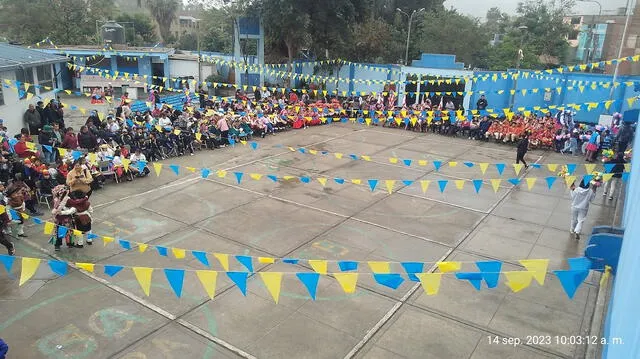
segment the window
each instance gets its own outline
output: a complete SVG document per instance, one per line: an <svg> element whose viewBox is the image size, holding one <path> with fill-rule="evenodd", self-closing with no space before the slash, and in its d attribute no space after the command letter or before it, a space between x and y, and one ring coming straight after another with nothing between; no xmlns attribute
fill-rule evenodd
<svg viewBox="0 0 640 359"><path fill-rule="evenodd" d="M22 69L22 68L15 71L15 75L16 81L20 82L20 88L18 93L19 99L23 99L27 97L27 93L31 93L31 94L35 95L35 88L33 85L34 83L33 68L28 68ZM25 83L29 84L28 89Z"/></svg>
<svg viewBox="0 0 640 359"><path fill-rule="evenodd" d="M571 19L571 23L572 25L576 25L581 24L582 20L582 18L580 17L572 17Z"/></svg>
<svg viewBox="0 0 640 359"><path fill-rule="evenodd" d="M38 66L37 69L37 75L38 83L41 87L41 92L46 92L53 88L53 80L52 65L48 65Z"/></svg>
<svg viewBox="0 0 640 359"><path fill-rule="evenodd" d="M571 30L568 36L568 40L577 40L579 35L580 31L575 30Z"/></svg>

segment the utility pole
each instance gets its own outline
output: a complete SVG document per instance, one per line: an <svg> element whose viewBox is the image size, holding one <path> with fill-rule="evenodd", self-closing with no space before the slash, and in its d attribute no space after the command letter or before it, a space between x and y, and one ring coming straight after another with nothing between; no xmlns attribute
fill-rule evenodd
<svg viewBox="0 0 640 359"><path fill-rule="evenodd" d="M404 15L408 17L408 30L406 43L405 60L404 62L405 66L408 66L408 57L410 41L411 30L412 24L412 20L414 15L422 12L426 9L424 8L420 8L422 9L412 11L411 14L409 14L399 8L395 9Z"/></svg>
<svg viewBox="0 0 640 359"><path fill-rule="evenodd" d="M626 18L622 36L621 37L618 50L617 59L621 58L625 40L631 17L632 12L631 3L632 0L627 0L626 9ZM614 85L617 79L619 70L619 65L620 61L618 60L616 63L610 92L609 96L609 100L612 100L615 89ZM608 114L611 110L606 110Z"/></svg>
<svg viewBox="0 0 640 359"><path fill-rule="evenodd" d="M521 61L524 57L523 47L527 28L529 27L522 25L517 28L522 32L520 46L517 53L516 64L516 73L513 77L513 86L511 92L509 104L509 108L512 109L514 105L515 101L515 97L519 75L520 65L521 67Z"/></svg>

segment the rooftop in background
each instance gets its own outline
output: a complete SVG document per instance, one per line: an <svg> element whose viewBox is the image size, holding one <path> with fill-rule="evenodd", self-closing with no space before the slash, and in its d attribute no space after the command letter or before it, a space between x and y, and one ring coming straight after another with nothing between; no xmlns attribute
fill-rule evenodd
<svg viewBox="0 0 640 359"><path fill-rule="evenodd" d="M464 63L456 62L456 56L447 54L437 54L423 53L419 60L412 60L411 66L416 67L425 67L441 69L449 69L464 70Z"/></svg>
<svg viewBox="0 0 640 359"><path fill-rule="evenodd" d="M0 71L10 71L21 67L22 66L32 66L59 63L69 61L66 57L51 54L40 51L6 43L0 43Z"/></svg>
<svg viewBox="0 0 640 359"><path fill-rule="evenodd" d="M113 44L111 49L117 52L124 52L128 53L132 52L147 53L158 53L171 54L176 50L172 48L158 47L134 47L130 46ZM107 50L108 53L110 49L106 49L101 45L56 45L55 47L50 45L40 46L40 49L53 50L66 51L64 50L73 51L102 51Z"/></svg>

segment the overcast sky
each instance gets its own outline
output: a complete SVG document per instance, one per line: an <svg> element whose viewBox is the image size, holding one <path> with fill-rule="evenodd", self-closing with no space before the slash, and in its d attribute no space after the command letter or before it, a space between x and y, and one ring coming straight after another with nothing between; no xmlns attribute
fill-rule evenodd
<svg viewBox="0 0 640 359"><path fill-rule="evenodd" d="M446 0L444 5L448 8L451 7L457 8L459 12L476 17L484 18L485 15L488 9L492 7L499 7L503 11L511 14L515 13L516 6L520 0ZM574 9L576 14L589 15L598 13L598 7L595 3L577 2ZM609 10L616 10L617 8L626 6L626 0L599 0L603 7L603 12Z"/></svg>

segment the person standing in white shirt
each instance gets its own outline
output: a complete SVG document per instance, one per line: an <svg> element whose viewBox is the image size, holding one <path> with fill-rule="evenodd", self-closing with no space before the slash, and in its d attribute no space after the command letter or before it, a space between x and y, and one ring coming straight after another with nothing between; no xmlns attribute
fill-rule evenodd
<svg viewBox="0 0 640 359"><path fill-rule="evenodd" d="M575 240L579 240L583 224L586 219L588 213L590 202L595 198L596 186L591 186L584 178L578 187L576 187L574 182L571 186L571 222L570 233L575 236Z"/></svg>

